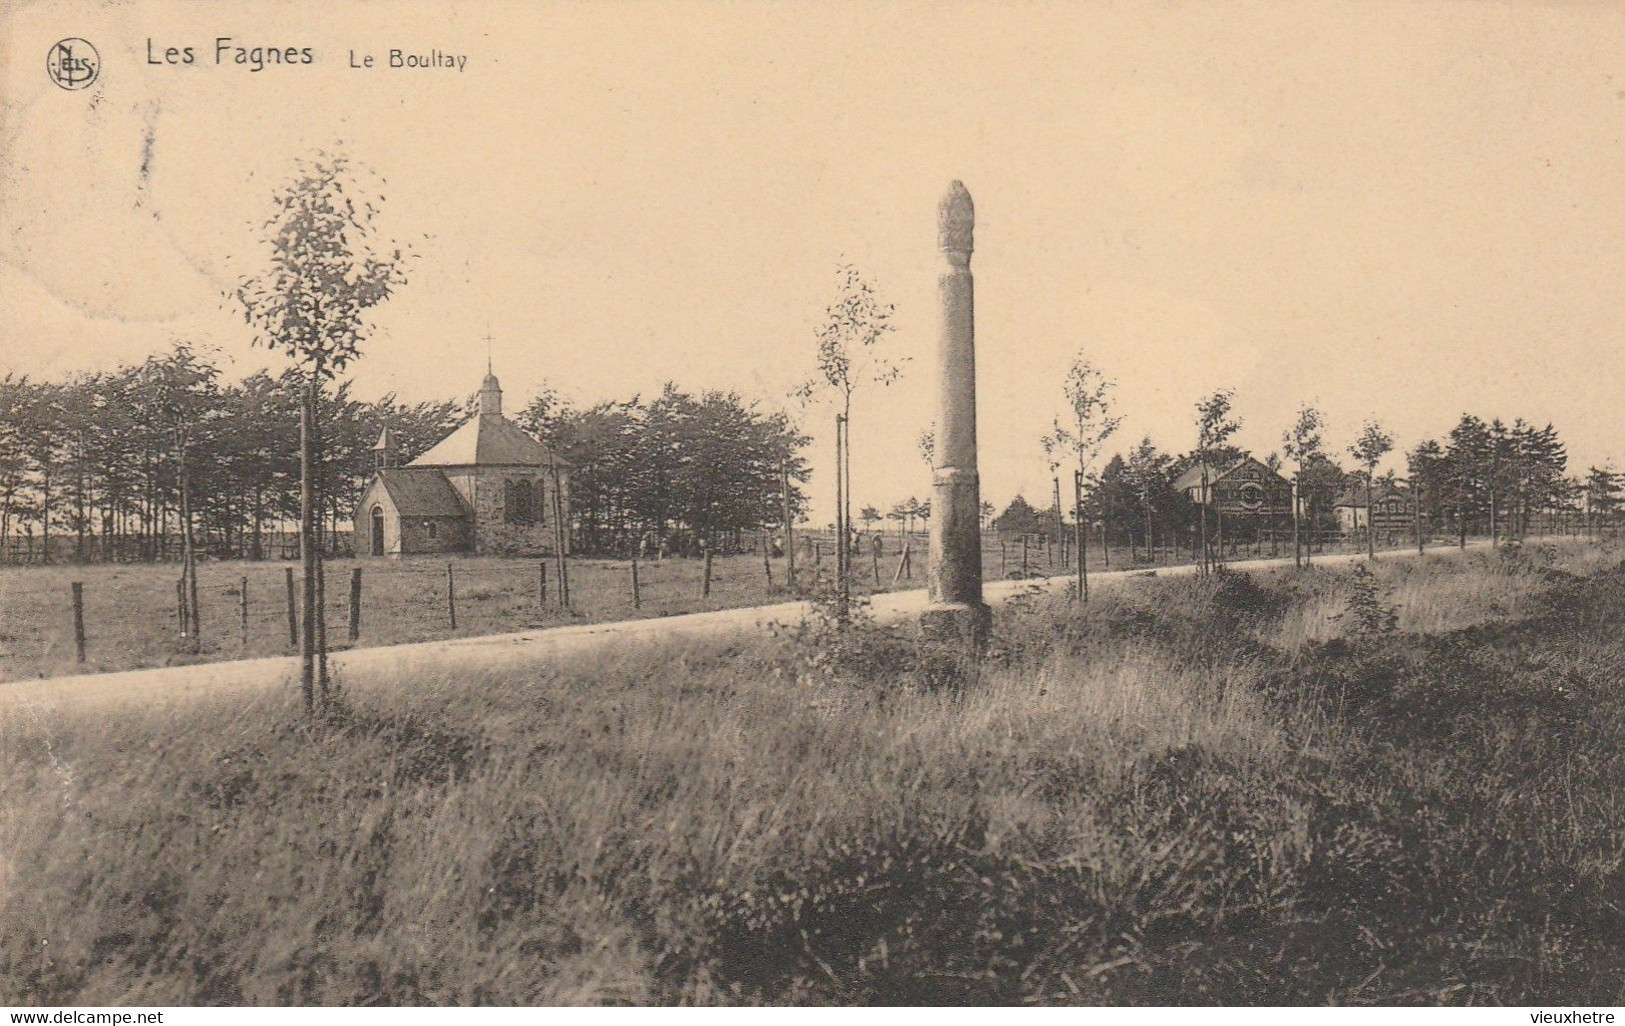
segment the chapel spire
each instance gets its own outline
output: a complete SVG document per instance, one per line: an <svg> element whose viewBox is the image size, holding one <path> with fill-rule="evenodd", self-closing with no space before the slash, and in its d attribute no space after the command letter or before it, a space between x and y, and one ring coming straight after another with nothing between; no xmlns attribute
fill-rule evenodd
<svg viewBox="0 0 1625 1026"><path fill-rule="evenodd" d="M498 380L494 374L492 352L494 340L489 328L484 339L487 344L487 372L478 395L478 413L481 418L502 418L502 392Z"/></svg>

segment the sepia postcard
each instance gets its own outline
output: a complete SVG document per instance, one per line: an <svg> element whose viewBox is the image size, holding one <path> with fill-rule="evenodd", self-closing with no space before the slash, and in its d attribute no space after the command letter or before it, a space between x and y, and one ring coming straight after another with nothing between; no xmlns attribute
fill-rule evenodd
<svg viewBox="0 0 1625 1026"><path fill-rule="evenodd" d="M745 1006L1167 1009L1298 1018L1305 1008L1460 1009L1500 1022L1613 1024L1625 992L1625 418L1625 6L1608 2L707 0L190 3L182 0L12 0L0 7L0 999L14 1023L179 1023L287 1009Z"/></svg>

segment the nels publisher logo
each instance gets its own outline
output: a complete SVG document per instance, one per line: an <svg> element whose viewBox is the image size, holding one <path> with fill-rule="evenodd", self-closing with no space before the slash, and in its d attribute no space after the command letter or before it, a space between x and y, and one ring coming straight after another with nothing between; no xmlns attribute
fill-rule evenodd
<svg viewBox="0 0 1625 1026"><path fill-rule="evenodd" d="M46 68L51 80L60 87L67 90L80 90L90 85L98 78L100 67L100 58L95 48L87 40L71 37L62 40L53 45L47 55Z"/></svg>

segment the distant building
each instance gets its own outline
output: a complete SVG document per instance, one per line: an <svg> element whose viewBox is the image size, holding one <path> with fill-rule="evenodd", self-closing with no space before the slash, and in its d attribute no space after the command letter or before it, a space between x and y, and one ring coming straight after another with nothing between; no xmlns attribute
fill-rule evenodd
<svg viewBox="0 0 1625 1026"><path fill-rule="evenodd" d="M1416 513L1414 497L1409 489L1396 483L1378 479L1371 496L1371 517L1378 535L1409 533L1414 530ZM1340 530L1346 534L1364 530L1366 526L1367 498L1363 475L1352 480L1334 502L1334 509Z"/></svg>
<svg viewBox="0 0 1625 1026"><path fill-rule="evenodd" d="M471 553L491 556L554 553L556 505L568 525L569 466L541 443L502 415L502 391L495 375L488 373L478 394L476 415L406 467L394 466L394 434L386 426L374 448L377 471L364 491L353 515L357 555L392 556L427 553Z"/></svg>
<svg viewBox="0 0 1625 1026"><path fill-rule="evenodd" d="M1194 503L1216 509L1225 518L1256 518L1291 517L1291 485L1286 479L1255 458L1245 456L1228 466L1216 467L1197 461L1176 478L1173 484L1174 490L1183 493Z"/></svg>

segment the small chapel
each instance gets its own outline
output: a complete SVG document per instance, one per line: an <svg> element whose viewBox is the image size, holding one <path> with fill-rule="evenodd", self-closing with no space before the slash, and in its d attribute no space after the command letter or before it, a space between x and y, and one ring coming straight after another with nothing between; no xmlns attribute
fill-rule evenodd
<svg viewBox="0 0 1625 1026"><path fill-rule="evenodd" d="M396 467L395 435L386 425L374 449L376 471L357 504L353 521L356 555L389 556L442 553L489 555L553 555L561 543L568 550L568 530L555 531L557 524L569 525L569 465L519 426L503 416L501 384L489 369L478 392L476 415L416 459Z"/></svg>

